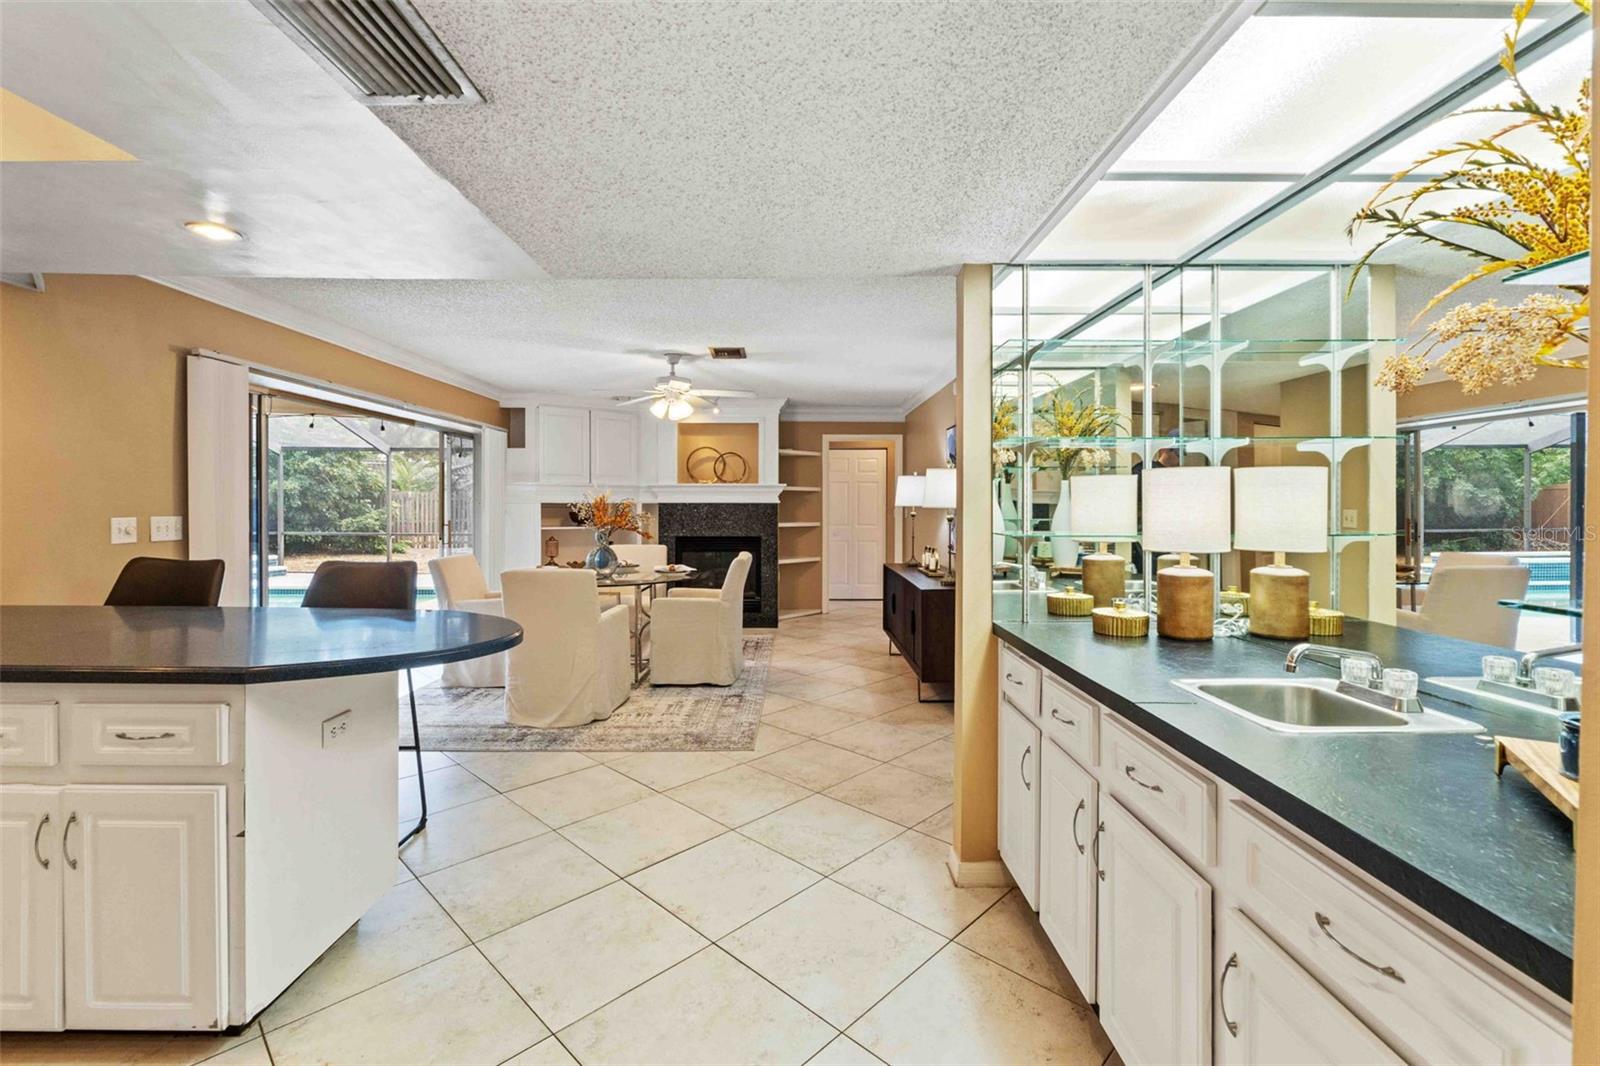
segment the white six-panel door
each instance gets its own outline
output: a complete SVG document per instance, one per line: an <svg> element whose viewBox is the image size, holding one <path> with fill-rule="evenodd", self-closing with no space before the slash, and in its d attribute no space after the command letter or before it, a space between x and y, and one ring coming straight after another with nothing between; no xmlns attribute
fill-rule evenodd
<svg viewBox="0 0 1600 1066"><path fill-rule="evenodd" d="M884 562L887 467L886 449L834 449L829 450L825 485L828 547L828 599L880 599L882 594L882 567Z"/></svg>
<svg viewBox="0 0 1600 1066"><path fill-rule="evenodd" d="M219 785L173 786L87 786L63 788L59 805L66 815L60 847L63 866L66 1025L70 1028L97 1029L141 1028L154 1029L215 1028L226 1007L222 960L226 957L225 826L224 787Z"/></svg>
<svg viewBox="0 0 1600 1066"><path fill-rule="evenodd" d="M64 823L60 810L60 788L11 784L0 788L0 1025L9 1030L62 1028L62 940L60 835Z"/></svg>

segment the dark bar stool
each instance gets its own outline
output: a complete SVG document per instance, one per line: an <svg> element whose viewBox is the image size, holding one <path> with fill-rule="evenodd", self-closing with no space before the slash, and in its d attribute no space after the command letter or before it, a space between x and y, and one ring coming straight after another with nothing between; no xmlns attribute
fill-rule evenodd
<svg viewBox="0 0 1600 1066"><path fill-rule="evenodd" d="M214 607L218 606L224 573L224 560L183 560L149 557L136 557L126 563L105 601L105 606Z"/></svg>
<svg viewBox="0 0 1600 1066"><path fill-rule="evenodd" d="M413 561L379 562L360 562L329 560L318 565L304 594L302 608L321 608L380 610L415 610L417 567ZM425 827L427 819L427 800L421 755L420 734L411 670L406 669L414 744L399 749L415 751L421 814L419 820L398 842L402 846Z"/></svg>

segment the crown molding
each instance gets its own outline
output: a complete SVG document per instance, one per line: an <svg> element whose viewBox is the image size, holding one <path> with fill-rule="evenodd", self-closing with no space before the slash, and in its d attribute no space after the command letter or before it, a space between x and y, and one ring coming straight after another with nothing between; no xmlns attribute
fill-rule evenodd
<svg viewBox="0 0 1600 1066"><path fill-rule="evenodd" d="M947 378L941 373L915 394L902 410L901 419L908 417L910 413L937 394L955 383L955 377L954 372Z"/></svg>
<svg viewBox="0 0 1600 1066"><path fill-rule="evenodd" d="M197 298L353 351L358 354L474 392L503 403L502 390L481 379L446 366L436 361L401 348L366 333L274 299L242 289L228 279L208 277L166 277L142 275L143 279Z"/></svg>
<svg viewBox="0 0 1600 1066"><path fill-rule="evenodd" d="M780 421L835 422L904 422L904 413L900 407L878 406L870 407L811 405L790 403L784 407L780 415Z"/></svg>

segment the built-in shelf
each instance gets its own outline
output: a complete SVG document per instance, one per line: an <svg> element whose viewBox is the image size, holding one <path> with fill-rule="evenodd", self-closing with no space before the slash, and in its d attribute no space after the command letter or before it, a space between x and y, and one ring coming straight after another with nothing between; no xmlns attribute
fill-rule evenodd
<svg viewBox="0 0 1600 1066"><path fill-rule="evenodd" d="M781 448L777 451L780 457L821 457L821 451L816 451L792 448Z"/></svg>
<svg viewBox="0 0 1600 1066"><path fill-rule="evenodd" d="M779 614L780 622L803 617L819 615L823 613L820 607L812 607L810 608L798 608L780 609Z"/></svg>
<svg viewBox="0 0 1600 1066"><path fill-rule="evenodd" d="M820 556L811 556L809 557L800 557L780 558L778 562L780 566L785 565L816 563L821 561Z"/></svg>
<svg viewBox="0 0 1600 1066"><path fill-rule="evenodd" d="M815 486L785 485L782 492L820 492L822 488Z"/></svg>
<svg viewBox="0 0 1600 1066"><path fill-rule="evenodd" d="M1589 251L1584 251L1556 259L1537 266L1510 273L1501 280L1506 284L1561 286L1576 285L1584 286L1590 282Z"/></svg>
<svg viewBox="0 0 1600 1066"><path fill-rule="evenodd" d="M820 522L812 521L793 521L789 522L778 522L779 528L809 528L820 527Z"/></svg>

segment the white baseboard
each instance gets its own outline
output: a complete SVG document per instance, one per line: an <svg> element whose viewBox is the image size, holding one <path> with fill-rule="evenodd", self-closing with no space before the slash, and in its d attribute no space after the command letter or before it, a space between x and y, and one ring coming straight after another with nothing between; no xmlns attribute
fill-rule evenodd
<svg viewBox="0 0 1600 1066"><path fill-rule="evenodd" d="M968 862L961 861L952 847L947 857L947 867L954 882L959 887L996 887L1009 886L1014 883L1003 862L999 859Z"/></svg>

